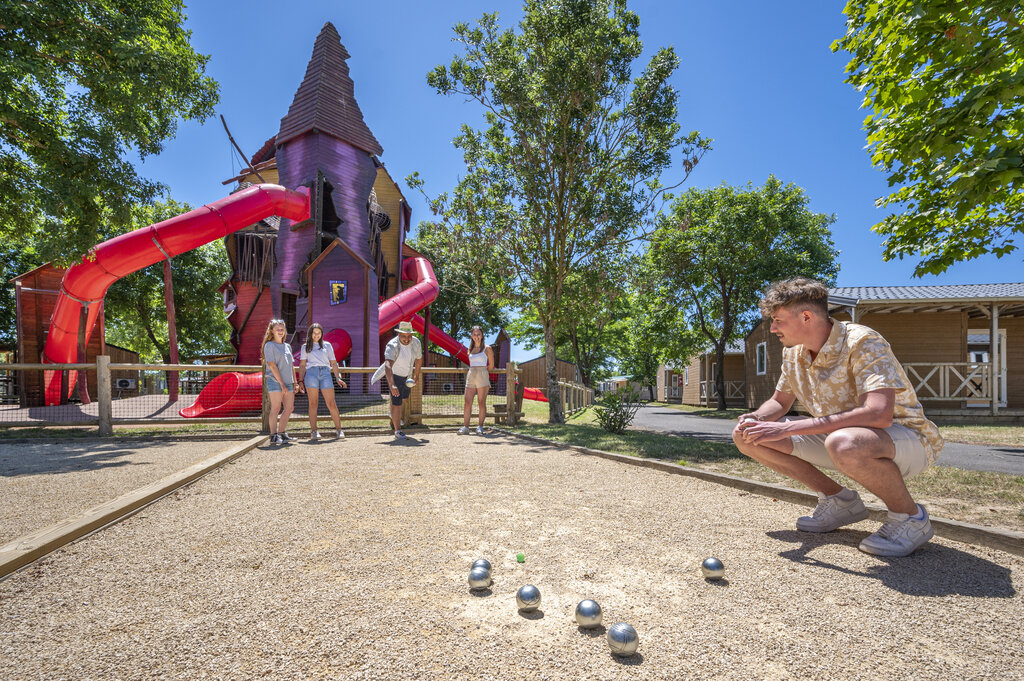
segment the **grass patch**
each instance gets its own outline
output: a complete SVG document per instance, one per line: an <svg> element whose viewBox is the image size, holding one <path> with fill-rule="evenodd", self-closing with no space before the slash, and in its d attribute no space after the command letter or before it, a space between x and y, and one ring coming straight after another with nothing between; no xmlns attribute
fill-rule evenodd
<svg viewBox="0 0 1024 681"><path fill-rule="evenodd" d="M938 424L940 432L945 440L951 442L997 446L1024 447L1024 426L1012 425L948 425Z"/></svg>
<svg viewBox="0 0 1024 681"><path fill-rule="evenodd" d="M742 454L732 444L704 441L694 438L644 431L627 431L618 435L608 433L596 424L592 411L588 409L569 417L565 424L547 424L547 405L528 406L524 403L525 418L512 430L558 442L634 456L669 461L757 481L800 488L799 484L755 462ZM911 494L928 508L933 515L975 524L1000 527L1024 532L1024 476L964 470L948 467L934 466L906 483ZM837 474L836 479L841 483L860 490L867 501L880 502L857 484Z"/></svg>

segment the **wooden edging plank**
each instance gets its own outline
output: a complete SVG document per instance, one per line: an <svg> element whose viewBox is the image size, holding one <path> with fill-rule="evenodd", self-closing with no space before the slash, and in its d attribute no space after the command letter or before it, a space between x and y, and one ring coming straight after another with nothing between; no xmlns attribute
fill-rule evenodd
<svg viewBox="0 0 1024 681"><path fill-rule="evenodd" d="M574 451L631 465L653 469L672 474L683 475L806 506L813 507L819 502L815 493L690 467L654 459L642 458L558 442L492 427L492 430L539 444L570 449ZM1024 557L1024 533L1003 529L980 526L939 517L931 516L930 520L937 536L973 545L996 549ZM888 511L883 507L875 504L866 504L872 519L881 522L885 520Z"/></svg>
<svg viewBox="0 0 1024 681"><path fill-rule="evenodd" d="M233 446L226 450L157 481L94 507L51 526L23 536L0 547L0 578L5 577L16 570L69 543L107 525L120 521L139 509L241 456L268 440L268 436L258 436Z"/></svg>

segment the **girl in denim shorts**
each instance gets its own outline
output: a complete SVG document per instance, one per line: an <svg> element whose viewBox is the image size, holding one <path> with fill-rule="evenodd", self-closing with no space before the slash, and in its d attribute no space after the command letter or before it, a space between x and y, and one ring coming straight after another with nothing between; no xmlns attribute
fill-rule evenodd
<svg viewBox="0 0 1024 681"><path fill-rule="evenodd" d="M342 379L333 348L330 342L323 340L324 333L321 324L313 323L308 330L305 343L300 350L300 363L299 372L309 397L309 419L311 431L310 440L319 441L321 437L318 431L318 421L317 417L319 394L323 393L324 400L335 426L335 437L345 437L341 429L339 412L335 402L334 383L335 378L342 389L348 386Z"/></svg>
<svg viewBox="0 0 1024 681"><path fill-rule="evenodd" d="M269 415L269 427L271 434L270 444L283 444L295 440L285 432L294 406L295 378L292 349L286 341L287 332L284 320L272 319L268 324L261 347L261 358L266 366L265 377L270 404Z"/></svg>

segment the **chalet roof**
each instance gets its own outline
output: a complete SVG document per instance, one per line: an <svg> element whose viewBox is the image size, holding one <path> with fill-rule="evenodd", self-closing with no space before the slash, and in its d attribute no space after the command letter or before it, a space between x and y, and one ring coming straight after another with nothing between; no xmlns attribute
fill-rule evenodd
<svg viewBox="0 0 1024 681"><path fill-rule="evenodd" d="M829 289L830 299L835 298L853 299L859 302L931 301L936 299L949 300L960 300L964 299L1006 301L1024 300L1024 283L998 283L993 284L942 285L938 286L886 286L864 287L841 287Z"/></svg>
<svg viewBox="0 0 1024 681"><path fill-rule="evenodd" d="M987 305L994 304L999 305L1001 315L1014 316L1024 316L1024 283L997 283L993 284L980 284L925 286L838 287L829 290L829 303L831 307L855 307L873 312L895 313L956 311L965 310L973 317L987 316Z"/></svg>
<svg viewBox="0 0 1024 681"><path fill-rule="evenodd" d="M363 120L363 116L354 96L354 85L349 74L349 68L346 61L350 56L340 41L340 36L332 23L327 22L315 41L311 58L308 64L304 79L297 90L289 111L281 121L281 126L276 138L276 144L280 145L299 135L314 130L330 135L374 155L383 154L382 148Z"/></svg>

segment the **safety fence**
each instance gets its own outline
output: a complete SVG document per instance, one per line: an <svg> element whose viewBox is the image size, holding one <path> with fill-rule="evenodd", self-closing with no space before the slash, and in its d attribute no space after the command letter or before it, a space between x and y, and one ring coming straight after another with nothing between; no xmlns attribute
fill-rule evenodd
<svg viewBox="0 0 1024 681"><path fill-rule="evenodd" d="M266 431L270 401L263 382L264 368L258 365L112 364L107 356L98 356L95 363L59 364L0 364L0 426L97 425L101 434L110 434L115 425L138 425L200 423L261 423ZM327 428L332 420L326 400L331 396L342 421L352 425L385 425L390 418L391 396L387 380L370 381L376 367L340 367L346 387L334 382L331 390L316 389L316 423ZM409 398L404 400L402 418L407 426L434 420L460 421L467 401L464 396L467 368L423 367L421 379L411 388ZM512 363L490 374L491 384L485 403L485 417L504 423L521 415L522 391L515 393L517 369ZM311 391L297 381L292 418L301 429L298 419L309 420ZM479 403L474 395L471 406L473 424L478 416Z"/></svg>
<svg viewBox="0 0 1024 681"><path fill-rule="evenodd" d="M582 384L570 382L558 381L559 390L565 414L572 414L587 408L594 404L594 391Z"/></svg>

